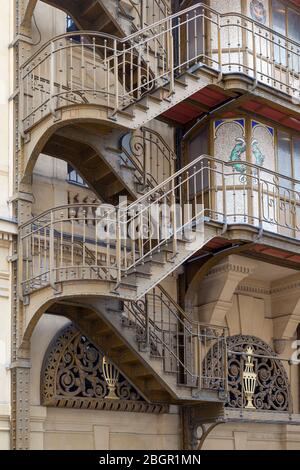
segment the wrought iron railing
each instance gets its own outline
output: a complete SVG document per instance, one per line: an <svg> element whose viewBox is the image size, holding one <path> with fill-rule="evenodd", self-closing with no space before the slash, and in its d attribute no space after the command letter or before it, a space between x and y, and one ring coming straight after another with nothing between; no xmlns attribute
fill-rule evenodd
<svg viewBox="0 0 300 470"><path fill-rule="evenodd" d="M144 95L166 85L171 95L175 92L175 79L189 70L204 67L217 74L220 80L224 74L240 73L297 99L300 99L300 44L238 13L221 14L203 4L198 4L161 20L126 38L120 39L97 32L82 31L62 35L49 41L24 64L21 70L21 105L23 109L22 125L24 132L45 116L51 113L55 114L59 108L80 103L88 103L106 106L110 116L141 99Z"/></svg>
<svg viewBox="0 0 300 470"><path fill-rule="evenodd" d="M169 257L175 257L182 250L197 251L206 241L206 233L204 221L213 221L223 225L224 232L228 224L246 224L257 227L259 231L266 230L299 239L300 225L300 182L261 167L244 162L233 162L227 163L208 156L201 156L127 207L123 204L115 208L93 204L81 204L58 207L50 210L23 225L20 229L20 250L23 269L23 293L27 294L45 285L70 280L94 279L108 281L117 289L119 285L154 257L166 249ZM87 252L93 253L95 261L93 266L88 259ZM77 252L78 243L82 245Z"/></svg>
<svg viewBox="0 0 300 470"><path fill-rule="evenodd" d="M138 301L124 302L124 311L123 324L136 328L137 339L141 346L149 348L150 356L163 359L164 372L176 375L178 384L186 385L200 389L214 389L226 393L227 387L226 371L227 367L227 351L226 342L227 328L223 327L205 324L191 320L184 311L172 298L163 287L159 285ZM219 369L212 370L207 367L207 354L213 344L223 357ZM210 387L213 382L214 386Z"/></svg>
<svg viewBox="0 0 300 470"><path fill-rule="evenodd" d="M126 135L122 141L122 156L124 165L133 165L135 171L136 181L143 189L147 189L153 188L173 174L176 166L176 154L158 132L144 126L138 130Z"/></svg>

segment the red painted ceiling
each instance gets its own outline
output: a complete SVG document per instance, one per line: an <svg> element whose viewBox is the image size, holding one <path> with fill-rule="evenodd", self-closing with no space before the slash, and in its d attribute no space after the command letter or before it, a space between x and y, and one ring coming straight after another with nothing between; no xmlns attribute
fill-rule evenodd
<svg viewBox="0 0 300 470"><path fill-rule="evenodd" d="M204 111L200 109L199 104L209 108L213 108L226 101L229 98L223 93L207 87L206 88L195 94L185 101L178 104L166 112L163 116L176 123L184 125L202 115ZM248 112L252 112L265 118L270 119L292 129L300 132L300 119L291 116L286 112L277 110L270 105L267 105L253 99L241 105L241 109ZM229 113L224 114L224 117L234 117L233 111Z"/></svg>
<svg viewBox="0 0 300 470"><path fill-rule="evenodd" d="M275 264L282 264L282 260L283 261L290 263L290 267L294 267L296 269L300 269L300 255L298 255L288 251L282 250L276 248L261 244L254 244L246 251L243 253L259 258L263 255L265 260L267 256L272 263L272 259ZM206 244L199 252L194 255L191 259L196 258L204 254L220 251L225 248L229 248L232 242L223 238L215 237ZM206 260L204 257L203 264Z"/></svg>

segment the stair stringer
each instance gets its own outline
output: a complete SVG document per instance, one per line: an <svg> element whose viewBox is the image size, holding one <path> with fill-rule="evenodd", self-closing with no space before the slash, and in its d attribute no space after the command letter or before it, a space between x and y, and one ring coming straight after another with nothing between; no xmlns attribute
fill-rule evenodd
<svg viewBox="0 0 300 470"><path fill-rule="evenodd" d="M118 30L120 37L124 36L125 37L129 36L135 31L132 25L133 18L129 15L121 14L118 4L119 0L97 0L94 2L98 4L102 10L102 15L105 14L113 24L115 29ZM45 3L53 7L61 10L69 14L80 28L83 29L97 30L95 23L90 24L86 17L84 18L77 6L77 2L70 0L41 0Z"/></svg>
<svg viewBox="0 0 300 470"><path fill-rule="evenodd" d="M119 0L109 0L111 1L103 0L97 0L106 14L110 17L116 28L118 28L122 34L126 37L131 35L135 30L133 27L133 20L134 18L128 15L121 14L119 6Z"/></svg>
<svg viewBox="0 0 300 470"><path fill-rule="evenodd" d="M151 266L150 272L152 276L148 279L142 279L137 286L137 299L141 298L152 289L163 281L167 277L170 275L186 261L198 251L213 238L221 234L222 230L213 226L208 226L204 225L203 231L195 232L195 239L191 242L180 242L178 245L178 250L177 254L165 262L164 265L151 265L151 260L148 260ZM168 259L168 254L165 255Z"/></svg>
<svg viewBox="0 0 300 470"><path fill-rule="evenodd" d="M108 118L116 122L120 125L133 129L137 129L166 112L175 106L196 93L210 85L216 84L219 80L214 73L206 67L199 65L198 69L193 71L193 73L187 72L182 75L178 80L175 79L173 92L169 91L170 86L168 82L163 86L158 87L146 94L138 101L131 104L123 109L118 110Z"/></svg>
<svg viewBox="0 0 300 470"><path fill-rule="evenodd" d="M194 388L187 385L178 385L176 374L166 373L163 368L163 358L151 358L149 349L144 349L138 344L135 329L124 325L122 321L123 320L122 309L120 309L120 304L117 300L109 299L84 299L82 303L96 312L99 317L105 321L127 346L139 359L143 366L150 370L155 379L167 392L170 396L173 403L188 402L216 401L221 402L217 391L213 391L197 390L197 393L193 393ZM116 357L114 360L118 366Z"/></svg>
<svg viewBox="0 0 300 470"><path fill-rule="evenodd" d="M81 131L76 128L76 133L67 127L57 130L57 134L64 137L69 138L81 143L86 143L92 147L99 155L99 158L104 160L104 161L115 175L117 179L119 179L133 199L135 199L140 196L140 194L137 189L137 180L135 176L135 168L123 164L122 153L120 146L120 142L125 133L124 130L117 129L113 129L111 133L106 136L89 133L87 139L87 133L84 129Z"/></svg>

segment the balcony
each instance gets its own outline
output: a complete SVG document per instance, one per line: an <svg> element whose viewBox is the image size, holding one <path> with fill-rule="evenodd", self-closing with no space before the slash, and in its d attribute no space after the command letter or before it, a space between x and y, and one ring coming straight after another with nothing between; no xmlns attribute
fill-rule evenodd
<svg viewBox="0 0 300 470"><path fill-rule="evenodd" d="M21 67L21 117L23 133L26 133L42 119L52 114L58 118L59 110L80 105L90 105L103 107L109 119L118 119L118 112L126 111L137 113L137 108L131 108L146 95L153 96L159 89L163 94L163 104L155 114L165 111L177 102L184 100L190 94L189 90L197 90L197 86L188 87L188 81L195 80L201 75L210 77L206 83L220 83L224 77L233 76L250 80L254 85L259 84L284 95L289 99L300 100L300 44L238 13L220 14L204 5L199 4L161 20L124 39L119 39L97 32L84 31L65 34L49 41ZM140 116L140 120L130 124L128 119L128 127L138 127L148 118ZM199 84L198 88L204 87L205 83ZM169 96L173 100L166 101Z"/></svg>

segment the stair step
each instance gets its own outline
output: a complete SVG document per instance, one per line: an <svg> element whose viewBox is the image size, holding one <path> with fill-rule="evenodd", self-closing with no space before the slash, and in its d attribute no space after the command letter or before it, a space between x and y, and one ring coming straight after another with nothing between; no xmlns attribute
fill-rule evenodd
<svg viewBox="0 0 300 470"><path fill-rule="evenodd" d="M146 379L144 378L149 378L153 377L153 374L147 369L141 366L136 366L138 367L134 367L134 373L137 378L141 378Z"/></svg>
<svg viewBox="0 0 300 470"><path fill-rule="evenodd" d="M151 276L151 270L149 266L147 265L140 264L133 268L129 269L128 274L128 275L133 274L141 274L141 276L145 275L148 277L150 274Z"/></svg>
<svg viewBox="0 0 300 470"><path fill-rule="evenodd" d="M121 153L119 148L114 147L110 146L106 146L105 149L110 152L115 154L120 155L120 153Z"/></svg>
<svg viewBox="0 0 300 470"><path fill-rule="evenodd" d="M118 110L115 114L110 116L110 120L115 121L119 120L117 118L118 115L125 118L133 120L134 119L134 115L133 110L131 107L133 105L127 105L129 106L123 109L118 109Z"/></svg>
<svg viewBox="0 0 300 470"><path fill-rule="evenodd" d="M134 364L139 364L139 360L129 351L126 351L125 353L121 355L120 360L120 364L124 365L127 364L131 365Z"/></svg>
<svg viewBox="0 0 300 470"><path fill-rule="evenodd" d="M190 79L192 79L192 80L197 82L197 80L198 82L200 77L197 75L191 72L187 71L186 73L185 71L185 75Z"/></svg>
<svg viewBox="0 0 300 470"><path fill-rule="evenodd" d="M180 87L184 88L188 88L186 87L188 86L185 80L183 79L185 78L175 78L175 84Z"/></svg>
<svg viewBox="0 0 300 470"><path fill-rule="evenodd" d="M109 336L111 334L111 330L107 325L103 325L103 327L99 327L97 330L97 335L99 335L101 337L105 336Z"/></svg>
<svg viewBox="0 0 300 470"><path fill-rule="evenodd" d="M122 160L119 163L120 167L131 171L136 171L136 169L134 165L130 164L130 162L126 163Z"/></svg>
<svg viewBox="0 0 300 470"><path fill-rule="evenodd" d="M146 100L144 97L141 101L136 102L134 106L139 109L143 111L148 111L149 109L148 100L148 96Z"/></svg>
<svg viewBox="0 0 300 470"><path fill-rule="evenodd" d="M149 263L151 263L162 266L165 265L165 261L161 261L163 260L156 259L152 257L150 258L151 257L144 259L144 264Z"/></svg>
<svg viewBox="0 0 300 470"><path fill-rule="evenodd" d="M137 283L140 278L145 279L149 279L151 278L151 274L150 272L146 272L136 271L137 272L131 271L133 272L128 273L125 278L127 280L136 280Z"/></svg>
<svg viewBox="0 0 300 470"><path fill-rule="evenodd" d="M160 97L161 96L156 96L154 92L153 94L149 94L148 97L148 99L156 103L160 103L159 104L163 101L164 98Z"/></svg>
<svg viewBox="0 0 300 470"><path fill-rule="evenodd" d="M122 340L114 340L115 341L111 341L110 348L111 350L115 351L117 350L120 355L122 351L126 351L127 350L127 346L125 345L124 344ZM115 339L115 337L113 338Z"/></svg>

